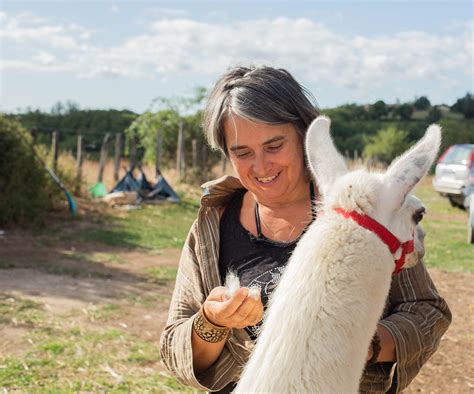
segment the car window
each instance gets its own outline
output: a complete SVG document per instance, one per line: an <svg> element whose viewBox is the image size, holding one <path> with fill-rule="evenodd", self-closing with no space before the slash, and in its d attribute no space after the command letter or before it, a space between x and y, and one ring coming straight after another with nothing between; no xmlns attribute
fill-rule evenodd
<svg viewBox="0 0 474 394"><path fill-rule="evenodd" d="M467 164L471 154L472 148L467 146L455 146L447 152L446 156L444 157L442 162L445 164Z"/></svg>

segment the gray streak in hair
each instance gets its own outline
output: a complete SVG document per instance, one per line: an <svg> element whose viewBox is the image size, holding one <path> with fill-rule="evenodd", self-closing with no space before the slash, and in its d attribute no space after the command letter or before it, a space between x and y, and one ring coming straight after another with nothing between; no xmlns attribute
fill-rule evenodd
<svg viewBox="0 0 474 394"><path fill-rule="evenodd" d="M290 123L294 125L303 142L306 131L312 120L318 116L319 112L314 104L314 97L292 77L288 71L266 66L257 67L253 66L247 67L239 66L230 70L218 80L209 95L207 103L203 113L203 128L210 146L214 149L219 149L228 154L224 134L224 122L229 115L233 114L254 122L259 123L278 125Z"/></svg>

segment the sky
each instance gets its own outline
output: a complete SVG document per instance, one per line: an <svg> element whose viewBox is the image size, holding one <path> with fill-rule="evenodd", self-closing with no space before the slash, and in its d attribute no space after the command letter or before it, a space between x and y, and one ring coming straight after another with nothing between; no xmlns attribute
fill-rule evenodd
<svg viewBox="0 0 474 394"><path fill-rule="evenodd" d="M74 101L81 108L110 109L127 109L140 113L147 111L155 97L192 96L197 87L210 87L226 70L235 65L262 64L285 68L313 94L322 109L349 103L365 104L383 100L387 103L408 102L424 95L434 104L451 104L468 92L473 92L474 67L473 58L474 25L473 4L471 0L425 1L349 1L246 1L170 1L148 0L128 1L106 0L45 1L37 0L24 1L2 0L0 4L0 112L20 112L28 108L48 110L58 101Z"/></svg>

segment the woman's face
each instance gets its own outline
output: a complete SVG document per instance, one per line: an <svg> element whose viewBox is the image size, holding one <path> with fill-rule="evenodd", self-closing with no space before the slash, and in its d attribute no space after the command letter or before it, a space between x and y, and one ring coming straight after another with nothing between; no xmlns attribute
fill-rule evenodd
<svg viewBox="0 0 474 394"><path fill-rule="evenodd" d="M232 165L244 187L255 195L259 203L276 204L282 204L290 202L295 198L299 198L299 193L307 193L307 182L305 173L303 148L296 130L292 124L276 125L270 125L253 122L235 115L228 117L224 123L225 140Z"/></svg>

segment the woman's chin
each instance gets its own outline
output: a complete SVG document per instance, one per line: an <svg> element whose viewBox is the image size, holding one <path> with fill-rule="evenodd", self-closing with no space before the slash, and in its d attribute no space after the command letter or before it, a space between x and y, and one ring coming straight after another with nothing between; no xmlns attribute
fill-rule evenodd
<svg viewBox="0 0 474 394"><path fill-rule="evenodd" d="M252 192L257 196L258 201L262 202L266 201L271 202L269 201L276 202L285 197L286 193L282 190L280 188L269 186L271 187L260 187Z"/></svg>

